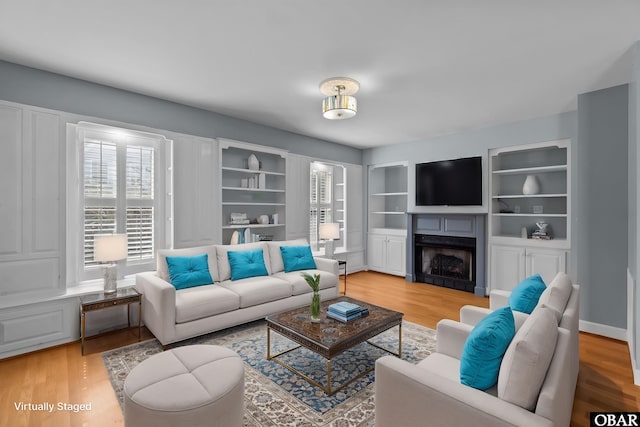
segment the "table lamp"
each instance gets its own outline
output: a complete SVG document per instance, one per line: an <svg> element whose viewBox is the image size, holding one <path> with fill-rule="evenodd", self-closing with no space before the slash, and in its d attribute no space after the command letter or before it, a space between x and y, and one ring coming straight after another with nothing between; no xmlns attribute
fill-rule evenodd
<svg viewBox="0 0 640 427"><path fill-rule="evenodd" d="M100 262L107 263L103 265L104 271L104 294L116 293L117 289L117 266L116 261L122 260L127 258L128 240L126 234L112 234L108 235L94 235L94 260Z"/></svg>
<svg viewBox="0 0 640 427"><path fill-rule="evenodd" d="M333 240L336 240L340 238L340 232L338 223L321 223L319 226L319 238L326 241L325 246L325 257L329 258L333 258Z"/></svg>

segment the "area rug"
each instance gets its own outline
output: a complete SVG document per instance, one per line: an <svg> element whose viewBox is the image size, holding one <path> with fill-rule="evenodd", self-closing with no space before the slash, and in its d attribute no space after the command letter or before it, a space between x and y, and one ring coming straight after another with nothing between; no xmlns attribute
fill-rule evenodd
<svg viewBox="0 0 640 427"><path fill-rule="evenodd" d="M224 346L238 352L245 364L245 408L244 425L248 427L261 426L303 426L307 427L334 426L354 426L365 427L374 425L374 372L370 372L331 396L273 361L266 360L266 322L258 321L181 342L175 345L212 344ZM162 351L161 343L154 339L102 353L102 357L117 397L122 407L124 382L129 372L138 364L152 355ZM332 387L337 387L375 363L376 359L388 353L364 343L332 359ZM435 330L408 322L402 322L402 349L403 359L415 363L425 358L435 349ZM283 356L285 361L323 384L326 380L326 360L310 351L300 348ZM397 352L398 328L396 327L377 336L371 341L392 351ZM272 353L295 347L294 343L272 332Z"/></svg>

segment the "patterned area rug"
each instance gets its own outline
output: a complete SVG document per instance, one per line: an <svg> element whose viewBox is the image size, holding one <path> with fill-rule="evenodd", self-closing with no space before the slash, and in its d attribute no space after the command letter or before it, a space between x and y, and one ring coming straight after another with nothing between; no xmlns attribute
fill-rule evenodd
<svg viewBox="0 0 640 427"><path fill-rule="evenodd" d="M303 426L307 427L334 426L374 426L374 371L370 372L333 395L328 397L320 388L312 385L275 362L266 360L266 322L258 321L181 342L175 345L212 344L225 346L237 352L245 363L245 410L244 425L248 427L261 426ZM138 364L152 355L163 351L160 343L154 339L102 353L102 358L122 408L124 382L129 372ZM364 343L332 360L332 387L337 387L375 363L376 359L388 353ZM402 329L402 358L414 363L426 358L435 348L435 330L404 321ZM326 360L308 350L301 348L282 356L283 360L322 384L326 383ZM397 353L399 328L395 327L370 340ZM272 332L272 353L295 347L294 343Z"/></svg>

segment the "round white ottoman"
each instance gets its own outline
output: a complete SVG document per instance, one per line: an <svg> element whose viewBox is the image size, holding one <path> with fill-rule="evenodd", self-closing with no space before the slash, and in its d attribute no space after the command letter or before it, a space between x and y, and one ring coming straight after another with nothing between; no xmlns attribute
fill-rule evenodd
<svg viewBox="0 0 640 427"><path fill-rule="evenodd" d="M157 354L142 362L131 371L124 383L124 409L125 427L159 427L242 426L244 407L244 371L243 362L237 354L228 348L210 345L195 345L180 347Z"/></svg>

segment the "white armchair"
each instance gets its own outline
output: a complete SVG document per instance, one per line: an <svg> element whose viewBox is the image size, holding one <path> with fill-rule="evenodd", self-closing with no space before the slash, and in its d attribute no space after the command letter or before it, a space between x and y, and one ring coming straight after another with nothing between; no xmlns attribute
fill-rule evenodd
<svg viewBox="0 0 640 427"><path fill-rule="evenodd" d="M473 327L450 320L441 320L437 327L437 351L416 365L388 355L376 361L376 427L411 427L420 425L439 426L456 426L471 425L475 427L516 426L569 426L575 385L570 379L570 334L566 329L558 328L558 336L553 355L533 410L531 411L498 397L497 386L485 391L472 388L460 383L460 359L466 338ZM504 363L499 375L512 376ZM510 346L515 345L517 334Z"/></svg>

